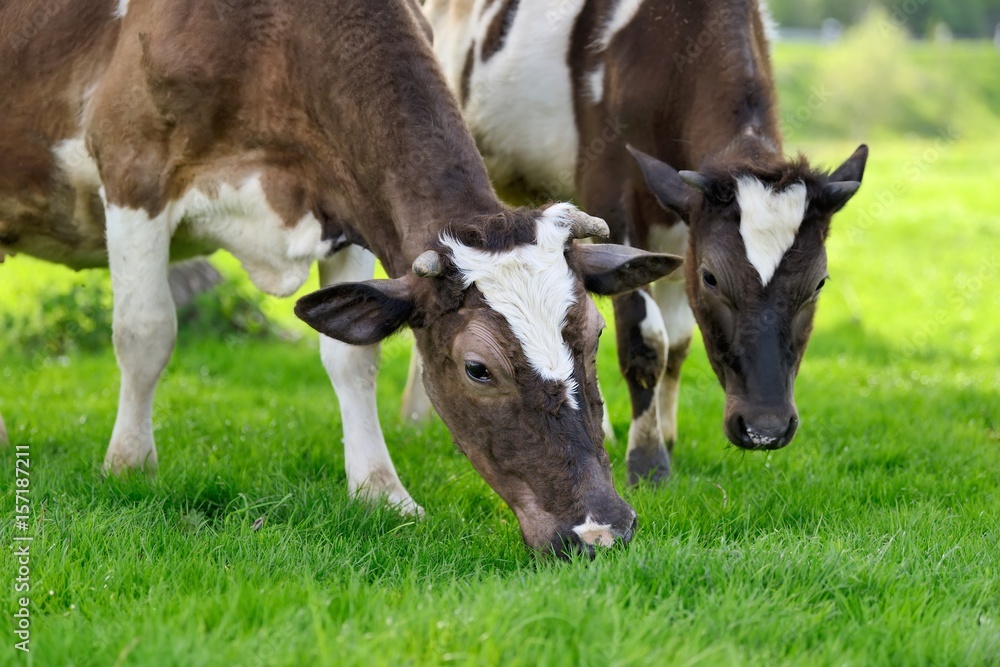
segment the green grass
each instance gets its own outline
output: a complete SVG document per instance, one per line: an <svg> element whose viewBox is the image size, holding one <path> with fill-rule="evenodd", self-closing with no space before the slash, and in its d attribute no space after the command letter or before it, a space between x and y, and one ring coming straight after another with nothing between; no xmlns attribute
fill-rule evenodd
<svg viewBox="0 0 1000 667"><path fill-rule="evenodd" d="M640 529L629 549L601 552L593 562L554 563L533 558L522 545L514 516L457 452L439 421L421 433L396 418L410 348L407 334L387 343L380 386L382 421L400 476L428 515L418 522L348 503L337 404L318 359L316 339L291 317L291 300L265 299L264 311L302 337L296 342L228 335L218 340L184 331L158 393L155 426L162 473L158 479L103 480L99 468L113 423L118 379L111 346L17 346L27 330L72 314L73 300L57 297L78 286L93 304L107 303L107 272L80 274L18 256L0 267L0 313L11 318L0 336L0 408L15 443L30 445L33 542L31 568L32 654L16 653L10 620L20 596L13 591L13 450L0 450L0 572L4 572L0 665L482 665L1000 665L1000 229L996 86L996 55L958 49L948 55L916 53L933 81L950 81L976 102L942 116L940 95L913 106L917 138L891 138L887 123L903 122L880 105L867 125L847 125L839 96L814 111L814 135L874 137L864 188L835 222L828 246L831 276L796 390L803 425L790 448L769 454L740 452L727 445L721 431L722 393L697 342L686 366L674 477L665 488L623 489L628 403L609 336L601 350L601 377L620 442L610 448L616 482L640 516ZM786 111L808 102L809 80L835 73L843 51L820 52L792 45L777 49ZM857 142L799 140L811 130L791 127L791 145L832 166L847 158ZM86 318L87 341L109 325L97 307ZM934 140L936 131L955 126L961 139ZM239 273L232 259L219 258L229 274ZM890 102L909 106L908 92ZM954 81L941 70L969 74Z"/></svg>
<svg viewBox="0 0 1000 667"><path fill-rule="evenodd" d="M406 336L388 343L380 389L383 424L402 478L428 514L418 523L347 502L337 407L310 335L296 343L236 338L223 342L183 335L157 396L156 430L162 470L159 479L102 480L98 470L113 422L118 378L111 349L51 358L4 348L0 405L14 441L30 445L34 540L31 565L32 659L35 665L565 664L810 664L1000 664L1000 322L996 292L1000 238L995 202L998 145L958 141L927 159L931 141L874 144L864 189L836 221L829 248L832 277L796 390L804 425L791 447L766 456L727 448L720 428L722 396L698 344L686 368L675 476L666 488L625 490L640 516L640 530L629 549L601 553L594 562L538 563L521 544L515 518L456 451L440 422L419 433L396 418L408 351ZM16 258L4 266L3 309L27 313L48 292L70 286L79 276L29 259ZM627 426L627 397L609 344L600 352L605 391L621 441ZM0 453L0 508L13 515L13 455ZM2 572L13 572L11 519L0 522ZM809 152L832 163L850 154L850 144L814 144ZM624 446L611 447L615 477L622 489ZM5 632L0 663L14 662L13 635ZM11 617L16 597L4 581L3 615ZM896 190L896 202L878 215L879 194ZM290 325L289 300L267 302ZM917 173L906 167L913 159L927 163Z"/></svg>

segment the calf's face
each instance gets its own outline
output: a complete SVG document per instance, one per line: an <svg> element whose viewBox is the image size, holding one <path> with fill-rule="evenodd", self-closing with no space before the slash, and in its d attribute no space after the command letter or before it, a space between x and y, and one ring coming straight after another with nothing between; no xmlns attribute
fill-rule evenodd
<svg viewBox="0 0 1000 667"><path fill-rule="evenodd" d="M686 275L692 309L699 324L710 361L726 393L724 430L731 443L746 449L778 449L792 442L799 420L794 400L794 383L811 331L817 300L827 278L825 243L832 215L844 206L860 185L868 150L864 145L831 175L813 171L803 162L781 163L764 170L731 168L703 173L677 171L660 161L631 148L651 192L664 207L677 213L691 227Z"/></svg>
<svg viewBox="0 0 1000 667"><path fill-rule="evenodd" d="M494 218L454 226L442 234L439 245L414 261L414 273L400 279L336 285L300 299L296 312L320 332L353 344L373 344L408 323L413 329L424 364L424 381L429 397L468 460L517 515L525 542L531 547L561 554L629 541L635 526L635 512L615 491L602 433L603 406L597 385L596 356L603 319L587 293L611 294L630 290L675 271L682 259L609 244L577 245L572 239L607 234L606 224L567 205L555 205L543 211L518 211Z"/></svg>

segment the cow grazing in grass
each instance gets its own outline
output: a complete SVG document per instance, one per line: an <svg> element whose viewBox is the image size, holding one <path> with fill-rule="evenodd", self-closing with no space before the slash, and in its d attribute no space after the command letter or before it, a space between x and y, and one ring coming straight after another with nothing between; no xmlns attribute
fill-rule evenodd
<svg viewBox="0 0 1000 667"><path fill-rule="evenodd" d="M577 194L585 210L608 221L614 242L686 255L686 272L614 299L619 359L633 402L627 459L629 480L666 478L677 433L677 399L681 369L696 321L700 326L710 361L727 395L723 429L731 442L745 449L775 449L790 443L798 425L792 387L810 332L817 298L827 276L824 242L833 216L859 188L868 150L863 146L831 175L812 169L805 160L784 158L763 11L756 0L587 0L520 2L513 0L428 0L423 9L435 32L434 46L496 184L565 197Z"/></svg>
<svg viewBox="0 0 1000 667"><path fill-rule="evenodd" d="M237 257L259 289L287 296L304 284L311 264L318 261L323 289L300 300L295 311L321 333L321 357L341 404L348 485L352 495L385 497L405 511L421 511L398 479L378 422L374 394L378 343L404 325L411 326L426 363L426 390L472 464L515 511L529 546L562 551L629 540L636 514L615 492L601 436L602 407L593 363L602 319L586 292L625 293L672 272L682 260L615 245L577 246L572 239L606 235L608 226L565 203L538 209L511 209L500 202L431 51L425 23L415 5L404 0L96 1L63 6L40 0L11 0L0 8L0 246L79 268L109 264L114 295L114 345L121 373L120 405L104 465L109 472L157 467L151 411L155 387L175 344L176 318L166 278L170 259L224 248ZM376 256L392 278L371 281Z"/></svg>

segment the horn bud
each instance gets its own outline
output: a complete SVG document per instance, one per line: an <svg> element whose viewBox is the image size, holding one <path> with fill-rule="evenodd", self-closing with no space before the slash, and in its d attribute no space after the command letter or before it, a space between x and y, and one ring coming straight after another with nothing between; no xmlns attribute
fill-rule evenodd
<svg viewBox="0 0 1000 667"><path fill-rule="evenodd" d="M709 188L709 181L705 176L695 171L682 170L678 172L678 174L681 180L690 187L703 193L707 192Z"/></svg>
<svg viewBox="0 0 1000 667"><path fill-rule="evenodd" d="M412 269L415 274L420 277L438 277L442 272L442 263L440 255L436 250L427 250L418 256L414 261L412 265Z"/></svg>
<svg viewBox="0 0 1000 667"><path fill-rule="evenodd" d="M592 237L598 237L606 239L610 236L610 231L608 225L603 219L591 216L581 211L577 210L570 214L571 226L571 236L575 239L584 239Z"/></svg>

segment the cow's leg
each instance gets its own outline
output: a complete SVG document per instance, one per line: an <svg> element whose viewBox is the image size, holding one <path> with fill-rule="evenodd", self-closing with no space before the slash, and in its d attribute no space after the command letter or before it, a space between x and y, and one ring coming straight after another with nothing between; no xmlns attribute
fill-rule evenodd
<svg viewBox="0 0 1000 667"><path fill-rule="evenodd" d="M641 479L658 482L670 476L670 455L664 445L659 417L657 394L659 382L666 365L668 345L667 334L659 308L651 296L643 289L613 298L616 322L619 364L629 390L632 406L632 422L629 429L626 461L628 484L635 484Z"/></svg>
<svg viewBox="0 0 1000 667"><path fill-rule="evenodd" d="M345 463L349 493L359 499L371 500L383 497L403 513L420 515L424 511L413 500L400 481L390 457L379 422L376 403L376 382L380 345L356 346L346 344L320 334L320 345L322 362L331 380L339 402L344 433ZM374 272L375 256L358 246L351 244L320 264L320 284L325 287L341 282L370 279Z"/></svg>
<svg viewBox="0 0 1000 667"><path fill-rule="evenodd" d="M681 369L688 352L696 323L690 307L685 285L684 273L680 270L674 275L658 281L651 286L651 291L663 316L669 342L667 362L658 393L660 422L668 451L672 454L674 444L677 438L677 411ZM688 232L685 224L678 222L674 226L664 229L656 228L650 235L650 250L685 256Z"/></svg>
<svg viewBox="0 0 1000 667"><path fill-rule="evenodd" d="M168 218L169 208L152 219L144 211L110 205L106 211L107 241L113 293L113 340L121 376L118 412L104 464L104 471L116 473L131 469L157 470L157 457L152 430L152 412L154 393L159 378L171 355L176 337L176 314L168 283L168 266L171 229Z"/></svg>
<svg viewBox="0 0 1000 667"><path fill-rule="evenodd" d="M9 439L5 424L1 414L0 417L0 445L4 445L9 444Z"/></svg>
<svg viewBox="0 0 1000 667"><path fill-rule="evenodd" d="M411 353L408 377L402 398L401 413L404 418L416 423L426 422L431 418L433 408L423 384L422 377L423 372L420 354L415 344L411 348Z"/></svg>

